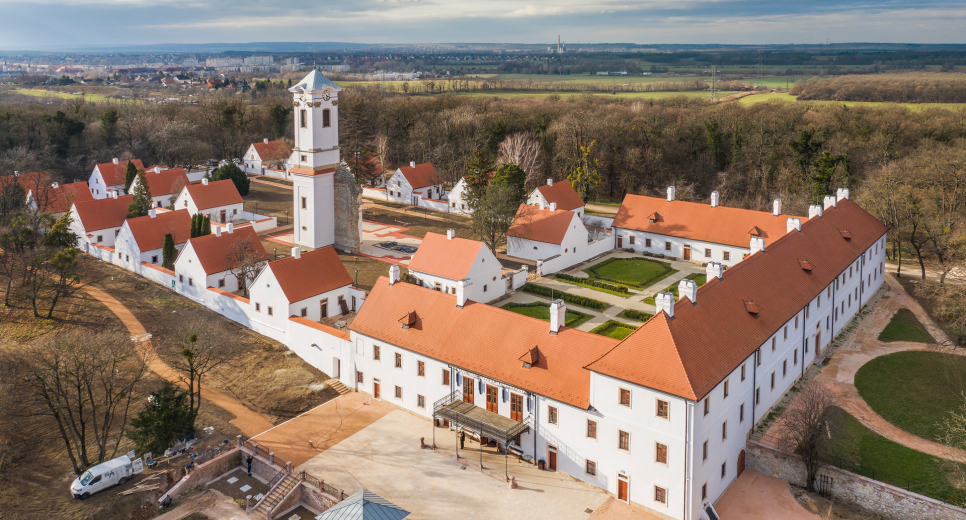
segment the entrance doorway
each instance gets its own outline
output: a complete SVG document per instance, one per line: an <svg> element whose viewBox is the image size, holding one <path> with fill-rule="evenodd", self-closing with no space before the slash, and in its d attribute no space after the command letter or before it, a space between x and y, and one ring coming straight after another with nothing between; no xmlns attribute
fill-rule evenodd
<svg viewBox="0 0 966 520"><path fill-rule="evenodd" d="M618 235L617 238L617 248L622 248L622 236Z"/></svg>
<svg viewBox="0 0 966 520"><path fill-rule="evenodd" d="M691 250L690 246L685 246L683 250L683 260L686 261L690 261L691 257Z"/></svg>
<svg viewBox="0 0 966 520"><path fill-rule="evenodd" d="M341 360L338 357L334 357L333 360L333 373L332 377L337 379L341 378L340 377Z"/></svg>
<svg viewBox="0 0 966 520"><path fill-rule="evenodd" d="M818 329L815 334L814 344L815 350L815 360L818 361L821 357L821 331L822 330Z"/></svg>
<svg viewBox="0 0 966 520"><path fill-rule="evenodd" d="M617 495L617 499L628 503L628 480L626 476L620 475L618 477Z"/></svg>
<svg viewBox="0 0 966 520"><path fill-rule="evenodd" d="M374 378L373 385L373 397L377 399L380 399L381 392L380 391L380 381L375 379Z"/></svg>
<svg viewBox="0 0 966 520"><path fill-rule="evenodd" d="M741 475L745 468L745 451L746 450L742 449L739 454L738 458L737 467L737 476Z"/></svg>
<svg viewBox="0 0 966 520"><path fill-rule="evenodd" d="M226 209L225 211L224 209L220 211L220 223L224 224L225 222L226 224Z"/></svg>
<svg viewBox="0 0 966 520"><path fill-rule="evenodd" d="M490 385L486 385L486 408L487 410L495 413L499 413L498 408L498 389L494 386Z"/></svg>
<svg viewBox="0 0 966 520"><path fill-rule="evenodd" d="M473 389L474 380L470 378L463 376L463 402L470 404L474 404L474 387Z"/></svg>
<svg viewBox="0 0 966 520"><path fill-rule="evenodd" d="M522 403L522 395L516 394L511 393L511 419L521 423L522 421L523 408Z"/></svg>
<svg viewBox="0 0 966 520"><path fill-rule="evenodd" d="M548 462L547 466L548 470L553 471L557 471L557 451L556 446L548 445Z"/></svg>

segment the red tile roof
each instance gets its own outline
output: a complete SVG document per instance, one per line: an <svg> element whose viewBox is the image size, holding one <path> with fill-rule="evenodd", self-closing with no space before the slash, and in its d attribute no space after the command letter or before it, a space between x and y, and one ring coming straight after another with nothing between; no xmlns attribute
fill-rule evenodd
<svg viewBox="0 0 966 520"><path fill-rule="evenodd" d="M162 248L166 234L172 234L175 244L185 243L190 237L191 216L188 210L182 210L158 212L154 218L147 216L126 220L128 225L140 251L147 251Z"/></svg>
<svg viewBox="0 0 966 520"><path fill-rule="evenodd" d="M40 185L50 184L50 175L46 172L32 172L30 173L20 173L19 175L13 174L0 176L0 192L15 181L23 188L25 194Z"/></svg>
<svg viewBox="0 0 966 520"><path fill-rule="evenodd" d="M118 165L111 162L98 164L97 167L101 174L107 187L125 184L126 169L128 161L119 161ZM139 159L131 160L138 169L144 169L143 162Z"/></svg>
<svg viewBox="0 0 966 520"><path fill-rule="evenodd" d="M122 226L127 217L129 205L133 202L133 195L124 195L115 199L111 197L84 202L74 203L81 224L86 232L90 233L94 231Z"/></svg>
<svg viewBox="0 0 966 520"><path fill-rule="evenodd" d="M285 142L284 139L266 142L262 141L251 144L262 161L283 159L291 155L291 150Z"/></svg>
<svg viewBox="0 0 966 520"><path fill-rule="evenodd" d="M176 195L180 194L181 189L191 184L183 168L175 168L161 171L157 173L149 172L145 173L145 177L149 191L152 197L172 194Z"/></svg>
<svg viewBox="0 0 966 520"><path fill-rule="evenodd" d="M342 287L352 284L352 280L332 245L306 253L302 253L300 258L290 257L270 263L268 267L273 272L290 304Z"/></svg>
<svg viewBox="0 0 966 520"><path fill-rule="evenodd" d="M552 185L544 185L536 188L548 203L556 203L558 210L573 210L586 205L573 188L569 181L556 182Z"/></svg>
<svg viewBox="0 0 966 520"><path fill-rule="evenodd" d="M708 204L677 201L667 202L667 199L627 194L613 223L613 227L647 232L745 248L749 249L751 233L755 231L770 244L786 233L788 215L775 216L769 212L765 212L720 206L713 208ZM648 217L657 212L656 222L650 222Z"/></svg>
<svg viewBox="0 0 966 520"><path fill-rule="evenodd" d="M450 240L444 235L433 233L427 233L413 257L408 266L409 271L417 271L455 280L460 280L466 278L484 243L477 241L455 237Z"/></svg>
<svg viewBox="0 0 966 520"><path fill-rule="evenodd" d="M590 406L590 373L582 368L618 344L618 340L565 327L556 334L551 334L549 323L496 307L470 301L461 309L456 307L454 297L434 290L402 282L389 286L387 278L381 276L350 326L351 330L406 349L584 409ZM397 320L413 311L418 317L414 325L405 330ZM532 350L539 351L537 363L530 369L523 368L523 360Z"/></svg>
<svg viewBox="0 0 966 520"><path fill-rule="evenodd" d="M51 214L66 213L74 202L88 202L94 200L90 192L89 185L85 182L80 182L60 185L56 188L51 188L46 192L42 189L32 192L39 211Z"/></svg>
<svg viewBox="0 0 966 520"><path fill-rule="evenodd" d="M207 185L201 184L191 184L186 186L188 193L198 210L202 210L217 207L243 203L243 201L234 184L230 179L216 181L211 181Z"/></svg>
<svg viewBox="0 0 966 520"><path fill-rule="evenodd" d="M222 232L221 237L214 234L189 239L189 241L203 268L208 275L226 271L233 267L230 256L232 246L239 241L247 239L251 244L252 252L264 261L268 261L268 256L254 229L250 225L236 230L232 233Z"/></svg>
<svg viewBox="0 0 966 520"><path fill-rule="evenodd" d="M519 207L512 226L508 230L507 235L514 237L554 244L561 244L567 232L573 226L582 225L575 213L567 210L558 209L554 211L547 209L541 210L537 207L524 204Z"/></svg>
<svg viewBox="0 0 966 520"><path fill-rule="evenodd" d="M415 167L406 166L399 169L413 189L416 189L441 183L442 181L434 167L431 163L416 164Z"/></svg>
<svg viewBox="0 0 966 520"><path fill-rule="evenodd" d="M762 252L758 252L724 272L722 279L713 278L697 291L696 305L686 300L678 301L674 308L674 319L669 319L663 311L636 330L611 351L586 367L590 370L693 400L700 400L788 322L885 234L887 227L853 202L843 198L837 208L828 208L822 216L805 221L800 232L789 233L777 239ZM802 270L799 259L819 254L820 260L811 271ZM853 234L852 240L843 240L839 232L847 223Z"/></svg>

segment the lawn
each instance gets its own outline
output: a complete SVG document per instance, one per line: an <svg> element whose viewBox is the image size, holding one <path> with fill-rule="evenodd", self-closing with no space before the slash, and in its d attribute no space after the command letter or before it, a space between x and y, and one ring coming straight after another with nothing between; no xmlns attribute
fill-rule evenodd
<svg viewBox="0 0 966 520"><path fill-rule="evenodd" d="M942 442L942 433L938 423L951 411L961 410L963 405L962 392L966 390L966 358L956 355L922 351L907 351L874 358L859 369L855 376L855 385L859 393L871 408L892 424L915 435L938 442Z"/></svg>
<svg viewBox="0 0 966 520"><path fill-rule="evenodd" d="M684 277L687 279L695 280L698 286L699 287L703 286L707 280L706 274L694 273ZM670 292L675 296L675 300L679 298L678 289L679 291L679 282L666 287L663 291ZM654 296L649 296L643 300L643 302L651 305L655 305L655 301Z"/></svg>
<svg viewBox="0 0 966 520"><path fill-rule="evenodd" d="M501 308L520 314L549 322L550 316L549 304L544 302L535 302L530 304L510 303L506 304ZM592 316L581 312L568 309L566 312L566 321L565 326L574 328L582 324L593 317Z"/></svg>
<svg viewBox="0 0 966 520"><path fill-rule="evenodd" d="M590 277L617 283L640 289L645 288L678 271L667 263L643 258L612 258L584 270Z"/></svg>
<svg viewBox="0 0 966 520"><path fill-rule="evenodd" d="M622 340L631 334L637 327L612 320L610 320L590 331L592 333L620 340Z"/></svg>
<svg viewBox="0 0 966 520"><path fill-rule="evenodd" d="M906 341L932 344L936 342L926 329L910 310L906 308L900 308L893 316L890 322L883 330L878 337L879 341L887 342L900 341Z"/></svg>
<svg viewBox="0 0 966 520"><path fill-rule="evenodd" d="M832 465L877 480L943 501L958 503L963 492L955 488L947 478L947 469L943 460L906 447L891 441L869 430L857 420L841 409L833 407L829 413L829 425L834 441Z"/></svg>
<svg viewBox="0 0 966 520"><path fill-rule="evenodd" d="M621 297L628 297L631 293L627 292L627 288L623 286L619 286L593 279L587 278L581 278L560 273L555 273L554 278L558 281L579 287L582 287L601 292Z"/></svg>

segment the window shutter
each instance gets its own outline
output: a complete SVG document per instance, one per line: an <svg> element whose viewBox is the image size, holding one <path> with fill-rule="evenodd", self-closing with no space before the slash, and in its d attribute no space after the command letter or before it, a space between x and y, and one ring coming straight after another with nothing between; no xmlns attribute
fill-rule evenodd
<svg viewBox="0 0 966 520"><path fill-rule="evenodd" d="M456 376L456 380L457 386L462 386L462 375L461 373L457 373Z"/></svg>

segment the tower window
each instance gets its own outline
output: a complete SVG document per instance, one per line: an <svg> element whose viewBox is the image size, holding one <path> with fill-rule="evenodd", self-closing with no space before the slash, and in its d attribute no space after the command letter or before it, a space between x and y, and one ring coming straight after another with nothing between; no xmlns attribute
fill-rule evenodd
<svg viewBox="0 0 966 520"><path fill-rule="evenodd" d="M300 112L300 127L303 128L307 128L307 112L305 109L301 109Z"/></svg>
<svg viewBox="0 0 966 520"><path fill-rule="evenodd" d="M330 114L331 113L330 109L324 109L322 113L322 126L325 127L330 127L330 121L331 123Z"/></svg>
<svg viewBox="0 0 966 520"><path fill-rule="evenodd" d="M302 209L306 209L307 207L307 198L305 197L301 197L301 207Z"/></svg>

